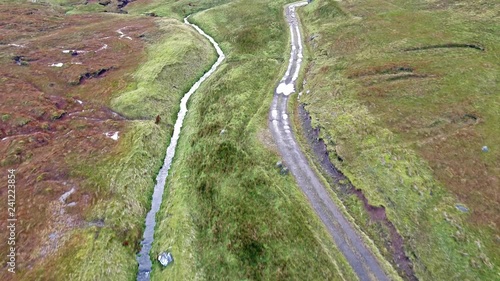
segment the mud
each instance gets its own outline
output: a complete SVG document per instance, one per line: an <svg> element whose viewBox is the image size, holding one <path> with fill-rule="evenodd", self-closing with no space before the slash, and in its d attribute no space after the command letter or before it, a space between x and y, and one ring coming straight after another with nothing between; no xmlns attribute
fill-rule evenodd
<svg viewBox="0 0 500 281"><path fill-rule="evenodd" d="M319 136L320 128L313 128L311 122L311 118L303 103L298 106L298 113L303 133L321 166L324 171L329 175L336 185L340 187L341 192L348 194L355 194L363 203L365 210L369 215L371 220L381 224L389 230L389 241L384 242L391 253L393 262L396 266L398 273L402 276L404 280L414 281L418 280L414 273L412 261L406 255L404 251L404 245L403 240L392 223L387 217L384 206L376 206L370 205L362 190L356 189L345 175L334 166L329 157L330 156L325 143Z"/></svg>
<svg viewBox="0 0 500 281"><path fill-rule="evenodd" d="M433 49L452 48L470 48L475 49L481 51L486 51L485 47L482 46L478 44L467 44L453 43L449 43L447 44L431 45L427 46L417 47L404 49L404 51L416 51Z"/></svg>
<svg viewBox="0 0 500 281"><path fill-rule="evenodd" d="M79 85L85 82L85 80L91 79L94 78L99 78L103 76L109 71L113 69L112 65L111 67L103 68L100 69L92 72L87 72L83 74L81 74L79 80L77 84Z"/></svg>
<svg viewBox="0 0 500 281"><path fill-rule="evenodd" d="M358 71L349 75L348 78L356 78L368 76L380 75L395 74L408 73L412 73L414 72L414 68L404 65L392 65L394 66L376 67L378 68L365 69Z"/></svg>

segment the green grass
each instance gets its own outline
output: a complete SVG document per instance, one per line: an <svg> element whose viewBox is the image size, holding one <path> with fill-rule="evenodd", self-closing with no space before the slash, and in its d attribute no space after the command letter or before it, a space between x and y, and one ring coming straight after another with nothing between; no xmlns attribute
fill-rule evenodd
<svg viewBox="0 0 500 281"><path fill-rule="evenodd" d="M206 71L215 60L215 52L210 44L199 35L191 28L174 20L161 20L161 31L169 35L148 50L151 59L142 65L133 76L136 82L130 85L128 90L111 101L112 107L129 118L140 119L150 119L158 115L162 116L170 114L169 119L172 125L177 113L179 97L189 90L193 77L199 77ZM201 64L205 68L199 68Z"/></svg>
<svg viewBox="0 0 500 281"><path fill-rule="evenodd" d="M217 40L227 54L227 59L213 77L208 80L192 98L172 169L168 179L162 207L157 216L158 222L152 252L153 256L164 250L171 250L175 260L172 266L162 269L155 262L152 280L283 280L287 279L324 280L356 280L354 273L336 247L291 176L280 176L275 164L279 159L277 152L260 141L262 134L267 134L267 116L275 84L284 71L288 54L288 30L282 14L285 1L236 1L196 15L191 19Z"/></svg>
<svg viewBox="0 0 500 281"><path fill-rule="evenodd" d="M126 7L126 10L131 14L139 14L154 13L159 16L173 18L181 20L186 16L204 10L231 2L231 0L206 0L202 1L198 0L187 0L169 1L153 0L148 3L133 2Z"/></svg>
<svg viewBox="0 0 500 281"><path fill-rule="evenodd" d="M304 9L302 16L307 39L314 35L315 39L308 42L310 57L309 69L306 75L308 95L302 95L301 100L306 103L315 125L321 127L321 136L327 143L332 160L350 179L356 187L362 189L372 205L384 206L389 217L405 240L405 250L413 262L417 276L426 280L491 280L498 279L499 252L495 240L498 236L498 204L495 198L495 182L498 182L500 152L491 150L488 154L481 154L481 145L495 146L493 139L499 139L498 118L499 98L492 93L498 92L499 38L500 25L493 15L499 6L491 1L480 1L473 3L458 1L453 5L436 7L427 1L370 1L354 4L325 0L315 2ZM352 215L374 236L385 231L369 223L357 200L352 196L341 195ZM405 52L406 48L445 44L449 43L478 44L487 48L485 52L469 48L444 48ZM477 125L469 125L461 120L468 113L482 119ZM459 202L464 203L473 210L470 214L461 213L454 206ZM414 77L402 77L393 69L410 68ZM383 242L375 237L379 247L383 249ZM343 162L337 160L339 155Z"/></svg>
<svg viewBox="0 0 500 281"><path fill-rule="evenodd" d="M135 280L137 272L136 254L142 234L146 213L149 208L156 175L160 168L172 133L180 99L184 93L211 65L216 58L209 42L200 39L200 35L179 21L158 19L162 36L148 47L146 59L133 75L134 80L126 91L117 94L111 103L111 108L125 116L136 119L127 122L124 132L120 132L119 144L113 152L96 162L91 158L83 158L75 152L66 159L72 171L72 177L78 179L82 188L93 198L92 206L86 214L83 228L73 230L67 246L59 251L56 257L48 260L37 269L26 273L23 280L32 280L39 278L46 280ZM163 118L159 125L155 124L154 118L158 114ZM104 227L91 226L96 222L104 222Z"/></svg>

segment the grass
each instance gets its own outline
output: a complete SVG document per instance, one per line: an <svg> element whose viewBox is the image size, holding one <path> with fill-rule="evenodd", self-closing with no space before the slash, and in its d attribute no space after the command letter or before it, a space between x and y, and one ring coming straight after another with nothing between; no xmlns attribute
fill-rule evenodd
<svg viewBox="0 0 500 281"><path fill-rule="evenodd" d="M133 120L127 121L124 130L120 132L119 145L101 159L97 159L96 155L84 155L78 149L68 155L65 159L71 171L71 178L77 179L82 189L92 199L91 206L85 213L82 227L72 230L68 243L53 257L47 259L34 270L23 272L21 280L135 280L137 272L136 254L142 234L145 216L149 206L157 172L163 163L163 159L173 128L180 99L184 93L211 65L216 58L210 44L194 31L179 21L173 20L158 19L159 32L150 35L148 40L152 40L141 65L132 76L129 86L111 100L111 109ZM154 118L159 114L162 118L161 124L155 124Z"/></svg>
<svg viewBox="0 0 500 281"><path fill-rule="evenodd" d="M492 280L498 278L499 253L496 246L498 235L498 199L495 192L498 181L499 152L492 149L487 153L480 152L483 145L493 146L500 135L497 124L499 99L493 93L498 92L498 39L493 34L498 33L500 26L492 11L498 10L498 5L489 0L472 3L441 1L437 2L419 1L409 4L405 1L372 1L356 3L317 0L305 8L302 17L306 32L310 57L306 89L312 92L301 97L328 146L332 160L350 179L356 187L362 189L372 205L384 206L389 217L405 240L405 249L413 264L418 278L433 280L463 279L468 280ZM341 195L345 204L357 220L374 236L382 232L369 222L353 195ZM449 44L478 44L485 47L485 51L468 48L438 48L415 51L404 51L411 48ZM471 209L471 213L462 213L454 207L461 202ZM374 238L382 250L385 242Z"/></svg>
<svg viewBox="0 0 500 281"><path fill-rule="evenodd" d="M267 133L267 114L276 82L285 70L285 61L288 55L287 44L287 28L282 14L285 1L237 1L211 9L193 16L192 21L199 25L219 42L227 55L227 59L213 77L206 82L192 98L172 169L168 179L162 207L157 217L158 222L152 252L153 256L164 250L171 250L175 260L172 266L162 269L154 262L152 280L158 280L275 280L296 279L319 280L356 280L354 273L336 247L291 176L281 176L275 164L279 159L278 153L260 140L259 135Z"/></svg>
<svg viewBox="0 0 500 281"><path fill-rule="evenodd" d="M178 19L179 20L183 19L185 16L217 6L219 6L231 2L231 0L207 0L203 1L195 0L197 1L187 0L181 0L177 1L173 1L165 3L165 1L146 1L146 3L133 2L127 6L127 11L132 14L140 14L153 13L158 16Z"/></svg>
<svg viewBox="0 0 500 281"><path fill-rule="evenodd" d="M182 24L175 20L161 20L162 31L169 36L149 49L151 59L142 65L133 76L136 82L130 85L128 90L115 98L111 102L112 107L129 118L138 119L151 119L158 115L163 116L167 113L172 126L178 110L178 98L190 89L193 77L200 77L215 58L215 52L209 43L201 37L191 28ZM206 66L200 69L200 65Z"/></svg>
<svg viewBox="0 0 500 281"><path fill-rule="evenodd" d="M108 160L101 163L97 170L101 173L95 173L95 166L84 167L82 177L87 179L100 194L106 194L105 199L97 202L93 210L89 215L88 221L103 220L111 231L96 242L102 245L94 245L95 251L83 252L81 262L88 267L81 266L79 271L71 272L80 278L84 277L88 280L100 279L119 280L134 280L136 271L135 253L138 249L137 244L142 236L144 218L149 206L156 175L162 164L162 160L173 128L165 125L174 123L179 100L185 90L189 88L196 78L202 75L215 57L207 42L203 42L191 29L176 21L161 22L165 36L160 43L154 45L148 50L149 58L138 70L134 76L136 83L133 90L122 93L112 101L112 108L130 118L143 118L147 121L136 121L129 125L129 129L121 144L121 149ZM116 261L110 261L109 254L104 255L99 252L109 253L109 248L116 248L129 243L133 245L126 251L121 251L121 255L113 253ZM156 114L166 117L161 126L157 126L152 120ZM110 266L103 268L99 262L106 256ZM113 275L106 275L110 269ZM96 260L88 259L89 255ZM84 246L84 251L89 250ZM93 272L91 276L87 272Z"/></svg>

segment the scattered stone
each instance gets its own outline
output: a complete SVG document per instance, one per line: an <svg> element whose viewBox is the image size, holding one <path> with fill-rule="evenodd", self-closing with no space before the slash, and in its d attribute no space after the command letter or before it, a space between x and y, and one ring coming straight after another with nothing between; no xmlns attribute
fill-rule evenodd
<svg viewBox="0 0 500 281"><path fill-rule="evenodd" d="M66 192L60 196L59 200L61 203L65 203L68 197L75 192L75 188L70 188L72 189Z"/></svg>
<svg viewBox="0 0 500 281"><path fill-rule="evenodd" d="M287 175L289 173L289 169L288 168L284 166L284 167L281 168L280 173L282 175Z"/></svg>
<svg viewBox="0 0 500 281"><path fill-rule="evenodd" d="M282 175L287 175L289 173L289 169L284 165L282 161L278 161L276 164L276 166L280 171L278 172Z"/></svg>
<svg viewBox="0 0 500 281"><path fill-rule="evenodd" d="M220 135L222 135L226 133L226 131L227 130L223 129L220 131Z"/></svg>
<svg viewBox="0 0 500 281"><path fill-rule="evenodd" d="M49 234L49 238L51 241L55 241L58 237L59 235L57 233L53 232Z"/></svg>
<svg viewBox="0 0 500 281"><path fill-rule="evenodd" d="M112 132L108 132L104 133L105 136L110 138L116 141L119 139L119 131L117 131L113 133Z"/></svg>
<svg viewBox="0 0 500 281"><path fill-rule="evenodd" d="M102 47L94 51L94 52L98 52L104 50L108 48L108 45L106 44L105 43Z"/></svg>
<svg viewBox="0 0 500 281"><path fill-rule="evenodd" d="M63 65L63 63L53 63L48 66L55 67L62 67Z"/></svg>
<svg viewBox="0 0 500 281"><path fill-rule="evenodd" d="M489 148L487 146L483 146L482 148L482 152L489 152Z"/></svg>
<svg viewBox="0 0 500 281"><path fill-rule="evenodd" d="M26 60L24 56L15 56L13 59L16 64L20 66L25 66L29 65L28 61Z"/></svg>
<svg viewBox="0 0 500 281"><path fill-rule="evenodd" d="M71 202L67 204L66 207L72 207L76 206L77 203L75 202Z"/></svg>
<svg viewBox="0 0 500 281"><path fill-rule="evenodd" d="M311 41L320 36L318 34L314 34L309 37L309 41Z"/></svg>
<svg viewBox="0 0 500 281"><path fill-rule="evenodd" d="M461 204L456 204L455 207L460 211L466 213L470 210Z"/></svg>
<svg viewBox="0 0 500 281"><path fill-rule="evenodd" d="M98 220L94 220L88 223L88 227L89 226L104 227L105 226L104 219L96 219Z"/></svg>
<svg viewBox="0 0 500 281"><path fill-rule="evenodd" d="M173 263L174 260L172 254L169 252L161 252L158 257L158 261L159 261L161 265L165 267L172 263Z"/></svg>
<svg viewBox="0 0 500 281"><path fill-rule="evenodd" d="M9 44L6 46L10 46L20 48L25 48L25 45L15 44Z"/></svg>

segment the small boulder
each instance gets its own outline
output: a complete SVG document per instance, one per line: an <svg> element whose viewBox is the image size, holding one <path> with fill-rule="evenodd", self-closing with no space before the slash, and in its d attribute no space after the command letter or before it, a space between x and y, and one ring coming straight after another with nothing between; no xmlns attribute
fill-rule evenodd
<svg viewBox="0 0 500 281"><path fill-rule="evenodd" d="M289 173L289 169L287 167L283 166L280 171L280 174L283 175L287 175Z"/></svg>
<svg viewBox="0 0 500 281"><path fill-rule="evenodd" d="M470 210L468 208L461 204L456 204L455 206L457 209L458 210L462 212L466 213Z"/></svg>

